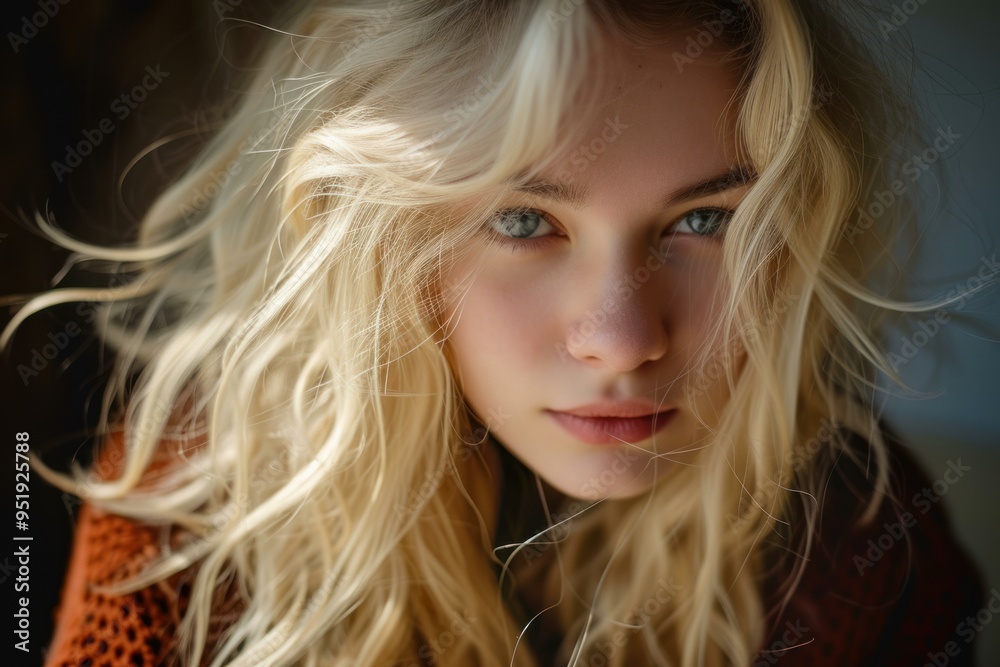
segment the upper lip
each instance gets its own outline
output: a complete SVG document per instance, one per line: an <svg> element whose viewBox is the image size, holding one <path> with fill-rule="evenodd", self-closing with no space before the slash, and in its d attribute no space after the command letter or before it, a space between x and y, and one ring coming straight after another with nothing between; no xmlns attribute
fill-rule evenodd
<svg viewBox="0 0 1000 667"><path fill-rule="evenodd" d="M660 408L655 402L645 399L621 399L619 400L606 400L566 409L559 409L553 411L589 418L631 418L647 416L668 411L671 408Z"/></svg>

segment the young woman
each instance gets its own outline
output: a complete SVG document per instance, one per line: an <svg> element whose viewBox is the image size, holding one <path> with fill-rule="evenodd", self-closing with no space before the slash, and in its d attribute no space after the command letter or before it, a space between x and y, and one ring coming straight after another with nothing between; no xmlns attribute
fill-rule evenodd
<svg viewBox="0 0 1000 667"><path fill-rule="evenodd" d="M880 313L934 310L962 297L910 305L866 287L888 263L887 247L913 227L906 193L876 217L866 213L869 199L903 167L892 147L920 140L903 97L894 93L864 39L877 20L813 1L667 2L484 2L308 2L275 37L238 109L184 177L167 189L143 219L135 246L108 249L85 244L38 220L53 238L84 256L120 262L127 276L107 290L65 290L29 303L3 334L49 303L101 300L100 332L119 360L104 408L104 445L92 470L67 477L34 462L52 482L84 499L48 664L577 665L923 664L943 654L951 664L971 664L972 648L961 623L983 605L978 573L956 541L926 474L874 414L871 389L878 369L900 382L878 340Z"/></svg>

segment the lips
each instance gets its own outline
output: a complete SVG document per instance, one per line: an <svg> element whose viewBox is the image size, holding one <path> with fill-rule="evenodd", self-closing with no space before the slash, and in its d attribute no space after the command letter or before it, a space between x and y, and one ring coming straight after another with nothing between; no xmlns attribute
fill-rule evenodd
<svg viewBox="0 0 1000 667"><path fill-rule="evenodd" d="M566 409L557 409L553 411L589 418L629 418L650 416L654 414L666 412L662 406L652 401L638 398L629 398L631 399L606 400Z"/></svg>
<svg viewBox="0 0 1000 667"><path fill-rule="evenodd" d="M609 444L625 442L634 443L647 439L667 426L677 413L677 409L669 409L662 412L630 417L604 416L582 416L578 414L563 411L545 410L547 414L561 427L576 438L590 444ZM575 410L595 412L595 410L588 407L583 407ZM630 409L634 412L639 409L634 406L630 408L622 408L622 412Z"/></svg>

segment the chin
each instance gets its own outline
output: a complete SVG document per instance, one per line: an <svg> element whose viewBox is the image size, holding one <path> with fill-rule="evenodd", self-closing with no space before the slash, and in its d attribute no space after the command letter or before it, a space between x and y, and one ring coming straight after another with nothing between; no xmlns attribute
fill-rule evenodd
<svg viewBox="0 0 1000 667"><path fill-rule="evenodd" d="M651 488L651 484L641 478L631 483L627 482L599 489L586 481L577 480L561 480L547 479L548 484L565 497L575 500L587 502L593 502L603 500L625 500L636 497L649 492Z"/></svg>

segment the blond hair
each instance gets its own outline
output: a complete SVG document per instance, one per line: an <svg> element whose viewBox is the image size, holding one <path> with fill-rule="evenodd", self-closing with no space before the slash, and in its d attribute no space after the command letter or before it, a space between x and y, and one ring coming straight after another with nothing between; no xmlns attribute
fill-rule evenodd
<svg viewBox="0 0 1000 667"><path fill-rule="evenodd" d="M782 521L811 526L817 510L812 485L847 443L847 429L869 439L874 468L869 518L887 490L886 451L869 395L878 369L901 383L873 334L879 310L924 311L948 302L908 304L874 294L862 280L912 218L904 200L860 235L858 212L893 167L885 136L912 138L912 117L847 24L814 2L471 2L310 2L272 42L244 100L185 175L160 196L144 217L134 246L105 248L72 239L40 218L37 223L54 240L82 257L108 260L134 275L127 285L103 290L57 289L26 303L2 335L4 345L23 318L59 302L101 300L100 334L118 355L103 407L105 430L117 398L127 441L123 473L111 481L65 476L35 463L53 483L113 512L145 521L177 523L191 534L189 542L116 591L135 590L197 563L190 608L178 631L185 663L203 659L214 593L232 576L246 596L246 607L212 655L212 664L415 664L429 656L439 665L537 665L502 595L483 519L485 470L437 319L443 304L442 268L487 219L513 174L532 176L574 139L569 102L595 103L582 63L602 27L644 45L668 33L724 43L741 75L739 124L743 150L758 178L729 224L722 250L727 281L735 287L691 377L724 377L732 395L692 465L640 498L595 503L572 514L550 555L546 589L571 591L557 609L565 638L560 655L574 664L746 665L765 639L763 604L755 579L767 556L758 539ZM136 488L160 441L197 434L207 443L152 488ZM826 424L837 424L817 452L801 449ZM655 587L670 587L653 614L642 614ZM623 628L629 642L605 650ZM474 211L454 207L480 196ZM678 51L678 67L697 55Z"/></svg>

